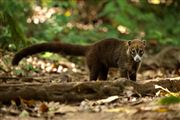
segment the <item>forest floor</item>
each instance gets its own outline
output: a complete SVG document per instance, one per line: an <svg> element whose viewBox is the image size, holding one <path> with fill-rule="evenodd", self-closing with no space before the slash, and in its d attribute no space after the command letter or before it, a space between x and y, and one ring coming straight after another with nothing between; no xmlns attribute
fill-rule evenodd
<svg viewBox="0 0 180 120"><path fill-rule="evenodd" d="M9 103L0 102L0 120L33 119L33 120L40 119L83 120L92 120L96 119L101 120L168 120L180 120L180 104L179 100L180 92L180 70L165 70L161 68L151 69L147 69L147 65L145 68L138 73L138 81L135 83L128 82L122 84L126 86L122 89L121 93L115 94L108 93L105 97L98 96L98 98L96 99L92 97L94 99L86 99L78 101L71 102L65 101L50 101L34 99L26 99L21 96L17 96L9 101ZM85 66L85 64L81 58L70 58L66 59L61 57L59 61L49 60L45 59L36 55L22 60L19 66L14 67L10 64L13 54L14 53L1 51L0 56L0 100L3 100L3 98L8 98L6 95L10 94L3 92L9 87L14 90L12 87L16 85L16 87L20 85L24 86L29 85L29 89L33 84L48 85L62 84L79 83L88 83L88 71ZM119 77L117 69L111 69L110 73L108 77L108 81L121 81L125 80L120 78ZM141 85L142 90L147 92L144 94L133 87L136 85ZM168 100L173 101L175 104L168 104ZM166 81L175 81L176 84L172 84ZM152 82L151 86L152 88L147 87L150 82ZM161 84L155 84L162 80ZM116 90L116 86L111 86L115 89L112 90ZM166 88L162 85L170 86ZM167 99L169 95L169 99L165 100L165 96ZM58 93L54 93L58 95ZM171 99L175 99L174 101Z"/></svg>

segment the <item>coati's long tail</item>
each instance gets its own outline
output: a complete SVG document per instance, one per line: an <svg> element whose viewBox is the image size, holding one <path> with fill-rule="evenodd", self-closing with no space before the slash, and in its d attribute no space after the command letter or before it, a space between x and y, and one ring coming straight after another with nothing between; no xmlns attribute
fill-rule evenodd
<svg viewBox="0 0 180 120"><path fill-rule="evenodd" d="M53 43L44 43L33 45L29 47L25 48L21 50L17 53L15 55L12 61L12 65L18 65L19 61L23 58L28 56L31 55L39 53L46 51L55 53L59 53L64 54L76 56L85 56L85 55L88 50L90 46L75 45L63 43L55 42L51 42Z"/></svg>

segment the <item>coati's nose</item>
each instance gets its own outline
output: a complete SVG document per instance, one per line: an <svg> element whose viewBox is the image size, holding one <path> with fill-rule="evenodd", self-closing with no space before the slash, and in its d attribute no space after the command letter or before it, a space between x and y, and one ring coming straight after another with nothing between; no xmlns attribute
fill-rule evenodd
<svg viewBox="0 0 180 120"><path fill-rule="evenodd" d="M141 60L141 58L137 53L134 57L134 61L136 62L140 62Z"/></svg>

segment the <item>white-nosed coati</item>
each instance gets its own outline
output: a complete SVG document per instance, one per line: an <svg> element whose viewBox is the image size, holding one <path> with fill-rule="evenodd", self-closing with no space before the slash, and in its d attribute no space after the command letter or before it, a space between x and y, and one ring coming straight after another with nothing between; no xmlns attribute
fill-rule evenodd
<svg viewBox="0 0 180 120"><path fill-rule="evenodd" d="M89 69L90 75L90 80L97 80L98 77L101 80L106 80L107 78L108 71L110 67L118 67L120 71L121 77L126 77L126 78L131 80L136 81L136 76L142 57L144 53L145 45L145 41L137 39L136 39L129 41L125 41L112 38L108 39L106 39L98 42L91 45L83 46L79 45L75 45L64 43L57 42L45 43L37 44L23 49L16 54L13 59L12 62L13 65L18 65L19 61L23 58L30 55L46 51L57 53L60 53L69 55L80 56L84 56L86 57L87 65Z"/></svg>

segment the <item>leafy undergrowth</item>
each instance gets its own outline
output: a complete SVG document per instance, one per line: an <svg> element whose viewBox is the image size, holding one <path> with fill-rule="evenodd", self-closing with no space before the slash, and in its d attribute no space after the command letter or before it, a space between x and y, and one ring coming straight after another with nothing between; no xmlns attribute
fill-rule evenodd
<svg viewBox="0 0 180 120"><path fill-rule="evenodd" d="M120 120L149 119L155 120L164 119L180 119L180 93L174 93L167 89L157 85L154 89L160 89L154 96L142 96L138 93L134 94L134 90L130 89L125 90L121 96L110 96L104 99L90 100L86 99L78 103L73 103L69 104L51 101L51 102L32 100L34 99L28 100L18 97L11 101L10 105L2 104L0 106L0 118L3 119L45 119L43 118L50 119L75 120L90 120L95 119L102 120L106 120L113 119L111 120L122 119ZM1 84L38 83L47 83L49 84L54 83L71 82L75 82L79 81L84 82L88 81L88 73L83 62L78 62L83 60L82 59L75 63L70 61L78 61L73 58L59 58L48 59L48 60L43 57L36 56L30 57L21 61L19 66L14 67L10 64L13 54L8 52L1 52L0 57L0 80ZM167 76L162 69L157 69L156 71L152 70L141 71L138 75L139 82L147 79L157 79L167 77ZM111 69L108 80L116 80L118 77L118 73L116 69ZM167 72L171 74L167 75L172 78L179 76L179 74L172 72Z"/></svg>

